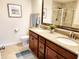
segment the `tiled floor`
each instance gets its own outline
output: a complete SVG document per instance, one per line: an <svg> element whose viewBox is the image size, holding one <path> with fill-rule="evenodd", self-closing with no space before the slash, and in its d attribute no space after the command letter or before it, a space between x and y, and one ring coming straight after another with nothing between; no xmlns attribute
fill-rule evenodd
<svg viewBox="0 0 79 59"><path fill-rule="evenodd" d="M13 45L5 48L5 50L0 54L2 55L2 59L19 59L16 57L16 53L18 53L24 50L22 46L22 44L16 44L18 45ZM24 57L24 59L25 59L25 58Z"/></svg>

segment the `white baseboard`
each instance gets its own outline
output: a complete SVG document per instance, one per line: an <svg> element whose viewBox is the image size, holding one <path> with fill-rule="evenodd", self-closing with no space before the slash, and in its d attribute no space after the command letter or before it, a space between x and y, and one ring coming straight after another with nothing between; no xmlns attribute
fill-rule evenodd
<svg viewBox="0 0 79 59"><path fill-rule="evenodd" d="M21 41L19 40L17 41L11 42L6 45L8 46L15 45L21 43Z"/></svg>
<svg viewBox="0 0 79 59"><path fill-rule="evenodd" d="M21 41L19 40L14 40L16 41L11 41L3 43L0 44L0 47L5 46L5 47L8 46L15 45L21 43Z"/></svg>

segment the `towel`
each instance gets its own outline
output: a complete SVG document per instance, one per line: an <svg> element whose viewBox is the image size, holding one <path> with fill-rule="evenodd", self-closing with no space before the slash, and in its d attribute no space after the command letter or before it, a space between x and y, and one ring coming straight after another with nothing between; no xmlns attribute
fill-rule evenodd
<svg viewBox="0 0 79 59"><path fill-rule="evenodd" d="M31 19L30 17L31 21L30 19L31 27L37 27L38 15L39 14L31 14Z"/></svg>

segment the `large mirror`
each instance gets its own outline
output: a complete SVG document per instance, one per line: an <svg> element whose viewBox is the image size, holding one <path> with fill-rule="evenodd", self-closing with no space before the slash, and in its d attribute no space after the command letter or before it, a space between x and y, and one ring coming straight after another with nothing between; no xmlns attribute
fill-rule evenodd
<svg viewBox="0 0 79 59"><path fill-rule="evenodd" d="M79 6L79 1L75 0L44 0L43 11L43 24L54 24L63 26L74 27L78 28L79 26L78 22L79 22L78 18L79 19L78 17L79 17L78 14L79 16L79 12L78 8L79 10L78 4Z"/></svg>

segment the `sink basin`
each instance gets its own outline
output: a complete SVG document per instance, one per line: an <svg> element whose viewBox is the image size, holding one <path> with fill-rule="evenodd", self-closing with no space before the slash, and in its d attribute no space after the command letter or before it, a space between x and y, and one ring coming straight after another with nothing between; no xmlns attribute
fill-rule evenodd
<svg viewBox="0 0 79 59"><path fill-rule="evenodd" d="M64 44L72 46L77 46L78 45L75 41L71 41L73 40L69 38L59 37L57 38L56 39L56 40Z"/></svg>

